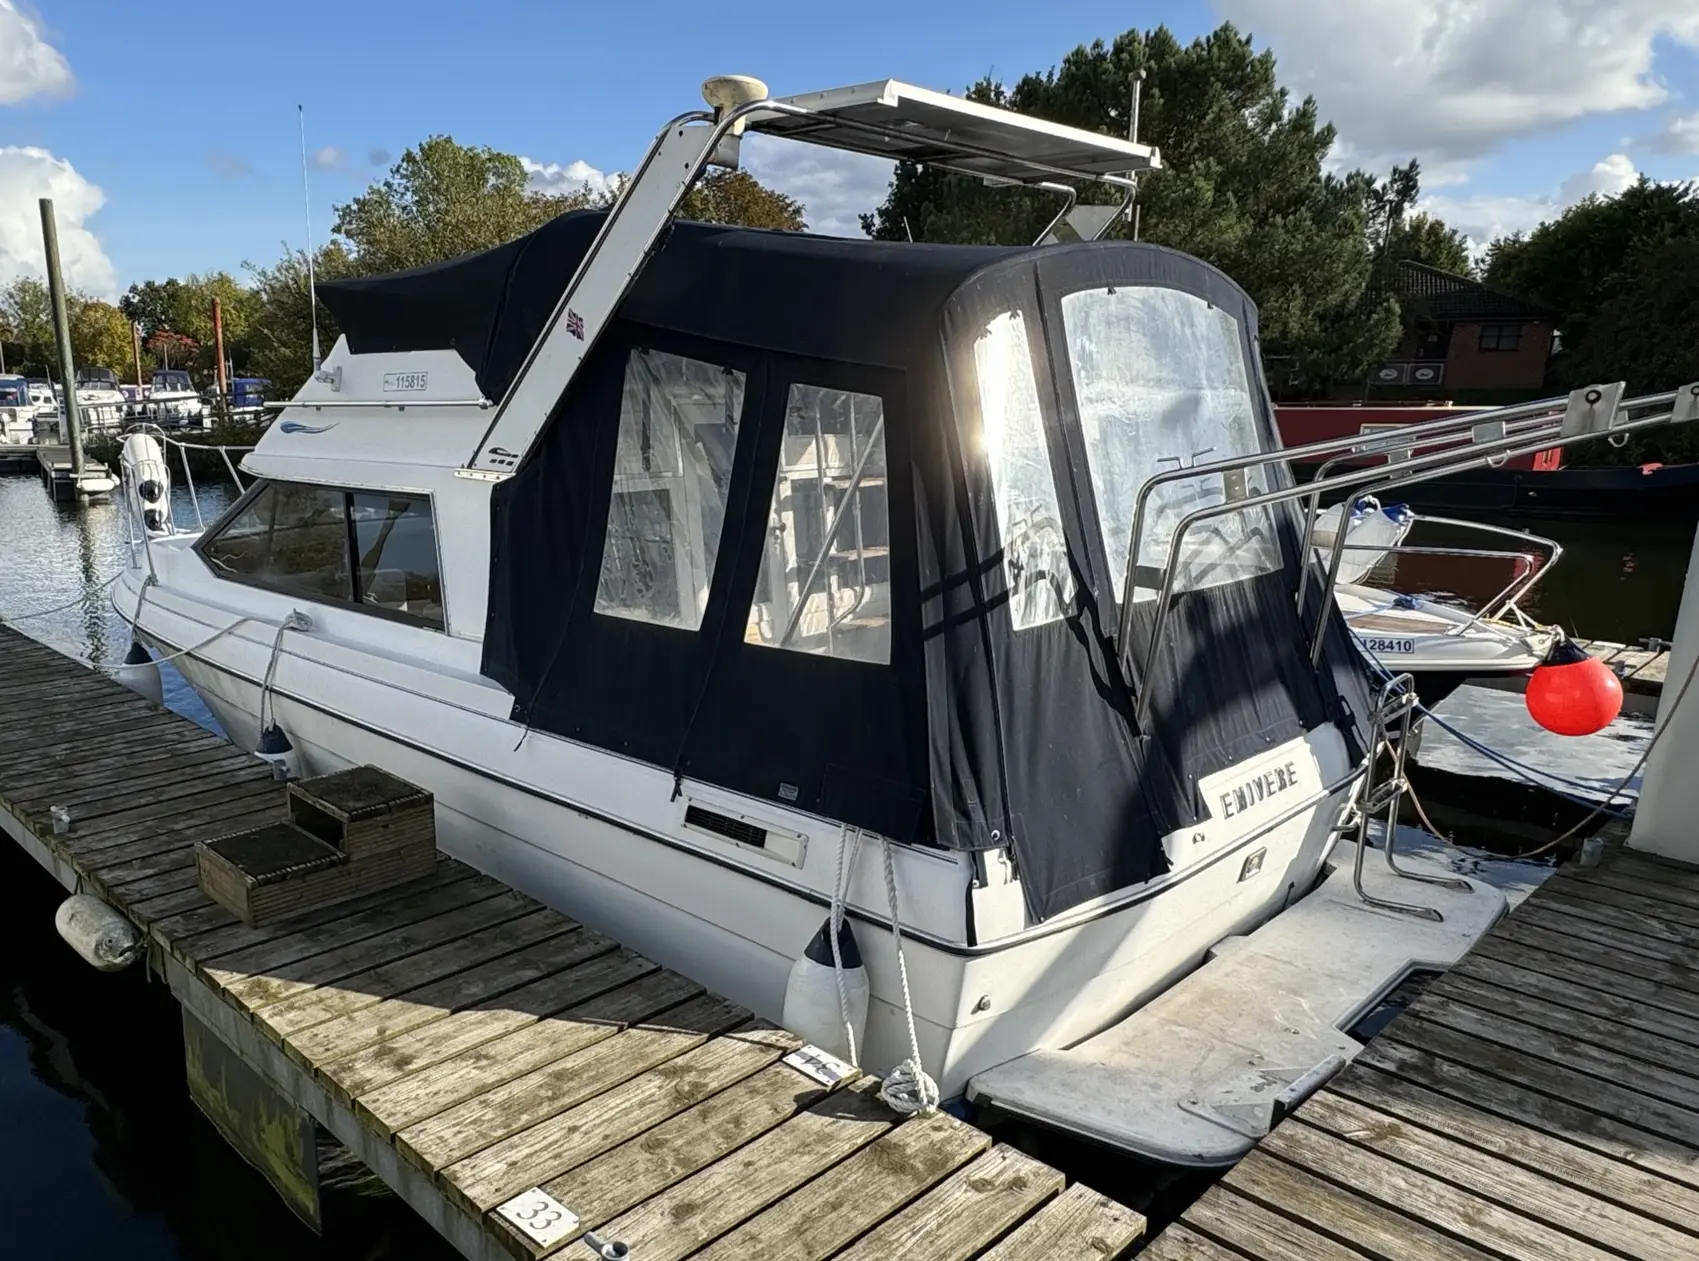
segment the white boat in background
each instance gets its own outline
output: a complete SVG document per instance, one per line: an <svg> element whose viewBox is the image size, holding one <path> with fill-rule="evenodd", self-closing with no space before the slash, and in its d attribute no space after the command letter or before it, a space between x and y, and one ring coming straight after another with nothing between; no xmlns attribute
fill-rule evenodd
<svg viewBox="0 0 1699 1261"><path fill-rule="evenodd" d="M108 368L91 366L77 368L75 386L80 422L86 434L118 430L124 422L126 403L115 372Z"/></svg>
<svg viewBox="0 0 1699 1261"><path fill-rule="evenodd" d="M143 410L145 419L164 429L206 428L207 410L199 393L195 390L187 371L180 369L161 369L154 371Z"/></svg>
<svg viewBox="0 0 1699 1261"><path fill-rule="evenodd" d="M39 409L32 400L28 380L18 375L0 375L0 444L19 444L32 442L34 434L34 418Z"/></svg>
<svg viewBox="0 0 1699 1261"><path fill-rule="evenodd" d="M1371 498L1353 508L1334 595L1360 650L1383 676L1409 672L1414 678L1423 704L1431 709L1465 681L1527 674L1542 663L1564 635L1560 627L1540 624L1526 615L1518 604L1561 558L1563 548L1555 540L1498 526L1416 513L1403 504L1383 505ZM1430 596L1396 592L1367 582L1372 572L1391 556L1410 555L1503 560L1513 566L1509 584L1476 609ZM1418 546L1407 539L1421 524L1489 535L1498 547ZM1338 533L1344 505L1336 505L1317 515L1311 541L1324 567Z"/></svg>
<svg viewBox="0 0 1699 1261"><path fill-rule="evenodd" d="M1326 590L1317 619L1296 598L1311 568L1283 461L1255 348L1256 309L1222 272L1173 251L1132 240L1004 248L849 240L674 222L673 210L710 163L735 167L744 129L1054 190L1057 177L1131 190L1161 160L1151 148L888 81L775 100L753 79L705 84L711 107L669 122L610 210L572 212L505 246L426 269L322 286L342 336L241 464L255 480L219 521L194 534L139 520L163 488L127 488L138 537L113 597L145 643L168 653L236 742L297 773L375 764L432 790L444 850L887 1078L888 1098L906 1108L972 1095L976 1078L1107 1035L1208 959L1314 896L1342 828L1366 828L1368 770L1409 716L1408 682L1374 686ZM1373 1005L1409 971L1406 916L1454 924L1466 944L1497 911L1469 882L1395 871L1373 888L1305 921L1334 939L1325 979L1295 967L1258 972L1268 1004L1234 1003L1235 1045L1280 1045L1291 1009L1352 1013ZM1242 1064L1205 1074L1161 1056L1085 1067L1100 1097L1125 1089L1129 1072L1175 1088L1097 1137L1121 1149L1195 1164L1186 1097L1245 1097ZM864 1018L839 1006L829 925L841 911L871 992ZM1050 1072L1022 1095L1034 1120L1072 1127ZM162 463L133 434L121 465L134 480ZM1312 1089L1341 1061L1332 1049L1281 1087ZM1525 439L1553 445L1544 420Z"/></svg>

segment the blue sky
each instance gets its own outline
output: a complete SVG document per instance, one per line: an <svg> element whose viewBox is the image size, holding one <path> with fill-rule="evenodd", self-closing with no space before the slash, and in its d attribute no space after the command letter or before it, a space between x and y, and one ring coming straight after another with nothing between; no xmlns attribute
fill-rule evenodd
<svg viewBox="0 0 1699 1261"><path fill-rule="evenodd" d="M0 281L31 265L34 198L48 191L60 199L73 279L98 290L153 277L270 261L303 238L296 103L307 106L315 237L328 234L335 204L357 193L402 149L435 131L520 154L548 168L580 162L602 172L629 168L664 119L697 103L697 84L709 73L757 73L779 94L891 76L955 91L988 70L1008 78L1053 64L1077 42L1164 22L1187 38L1230 18L1274 49L1292 88L1316 93L1341 130L1340 160L1381 166L1419 152L1428 171L1431 205L1479 237L1536 222L1588 190L1616 190L1640 171L1665 179L1699 176L1699 5L1690 0L1576 0L1548 13L1510 0L1223 0L1126 6L1091 0L1044 4L967 0L801 7L767 4L552 4L491 0L472 6L433 0L300 0L284 7L187 0L166 7L99 0L0 0ZM829 181L822 165L784 145L755 156L758 173L803 195L815 225L844 228L880 194L883 171L863 165Z"/></svg>

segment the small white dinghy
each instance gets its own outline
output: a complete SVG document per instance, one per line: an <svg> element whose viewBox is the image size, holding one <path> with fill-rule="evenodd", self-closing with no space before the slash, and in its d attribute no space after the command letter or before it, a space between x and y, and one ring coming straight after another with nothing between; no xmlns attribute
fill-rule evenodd
<svg viewBox="0 0 1699 1261"><path fill-rule="evenodd" d="M1554 564L1563 550L1554 540L1480 523L1420 516L1401 504L1383 506L1368 497L1354 507L1347 529L1334 596L1361 652L1387 672L1408 672L1414 677L1422 703L1431 707L1470 677L1526 674L1541 663L1562 635L1558 628L1540 625L1523 614L1516 603ZM1398 553L1504 559L1519 566L1510 584L1476 611L1434 598L1395 592L1365 583L1381 560ZM1421 522L1509 536L1524 545L1517 549L1408 546L1405 538ZM1344 506L1338 504L1317 515L1311 538L1321 565L1327 565L1338 534Z"/></svg>

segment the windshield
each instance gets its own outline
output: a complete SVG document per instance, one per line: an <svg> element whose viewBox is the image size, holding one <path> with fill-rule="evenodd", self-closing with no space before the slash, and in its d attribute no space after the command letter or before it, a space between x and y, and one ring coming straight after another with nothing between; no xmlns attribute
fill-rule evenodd
<svg viewBox="0 0 1699 1261"><path fill-rule="evenodd" d="M111 369L94 368L78 369L76 376L77 385L88 388L116 389L117 381L115 373Z"/></svg>
<svg viewBox="0 0 1699 1261"><path fill-rule="evenodd" d="M1262 450L1239 326L1231 314L1190 293L1150 286L1123 286L1079 291L1061 298L1065 337L1095 499L1117 600L1122 598L1138 490L1157 473ZM1268 509L1257 508L1204 521L1187 532L1175 590L1214 586L1273 571L1281 562ZM1266 466L1161 484L1150 496L1142 531L1135 601L1154 600L1178 521L1193 511L1259 493L1270 485Z"/></svg>
<svg viewBox="0 0 1699 1261"><path fill-rule="evenodd" d="M187 374L183 372L161 371L155 373L152 380L152 386L154 390L164 390L185 391L191 388Z"/></svg>
<svg viewBox="0 0 1699 1261"><path fill-rule="evenodd" d="M18 388L9 386L0 386L0 406L21 405L24 401L22 393Z"/></svg>

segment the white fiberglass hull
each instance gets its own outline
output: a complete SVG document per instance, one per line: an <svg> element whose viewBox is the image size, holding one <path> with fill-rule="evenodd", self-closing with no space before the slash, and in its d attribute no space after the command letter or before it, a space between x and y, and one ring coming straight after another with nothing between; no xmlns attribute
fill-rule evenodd
<svg viewBox="0 0 1699 1261"><path fill-rule="evenodd" d="M671 774L540 732L525 733L507 718L510 696L474 673L356 647L340 632L386 626L361 615L307 605L316 629L284 636L270 710L294 743L309 775L371 762L435 793L441 849L777 1022L790 968L828 911L842 826L686 781L675 801ZM1339 733L1327 727L1221 774L1226 786L1257 776L1263 763L1299 766L1303 791L1263 803L1262 825L1212 835L1213 823L1173 839L1171 874L1034 927L1023 926L1019 885L970 890L970 857L927 847L894 847L909 976L923 1061L948 1099L960 1094L973 1074L1038 1047L1064 1047L1109 1025L1196 966L1215 942L1260 923L1308 890L1320 867L1349 774ZM192 595L171 583L170 570L200 563L176 541L153 549L165 572L142 603L139 625L162 652L203 645L175 662L239 746L254 748L258 738L261 688L278 622L294 601L212 580ZM909 1053L878 849L863 845L853 871L849 903L872 989L862 1062L883 1072ZM687 801L749 815L803 840L796 863L678 824ZM130 570L118 586L117 604L135 610L143 571ZM976 944L967 924L970 897L978 908Z"/></svg>

